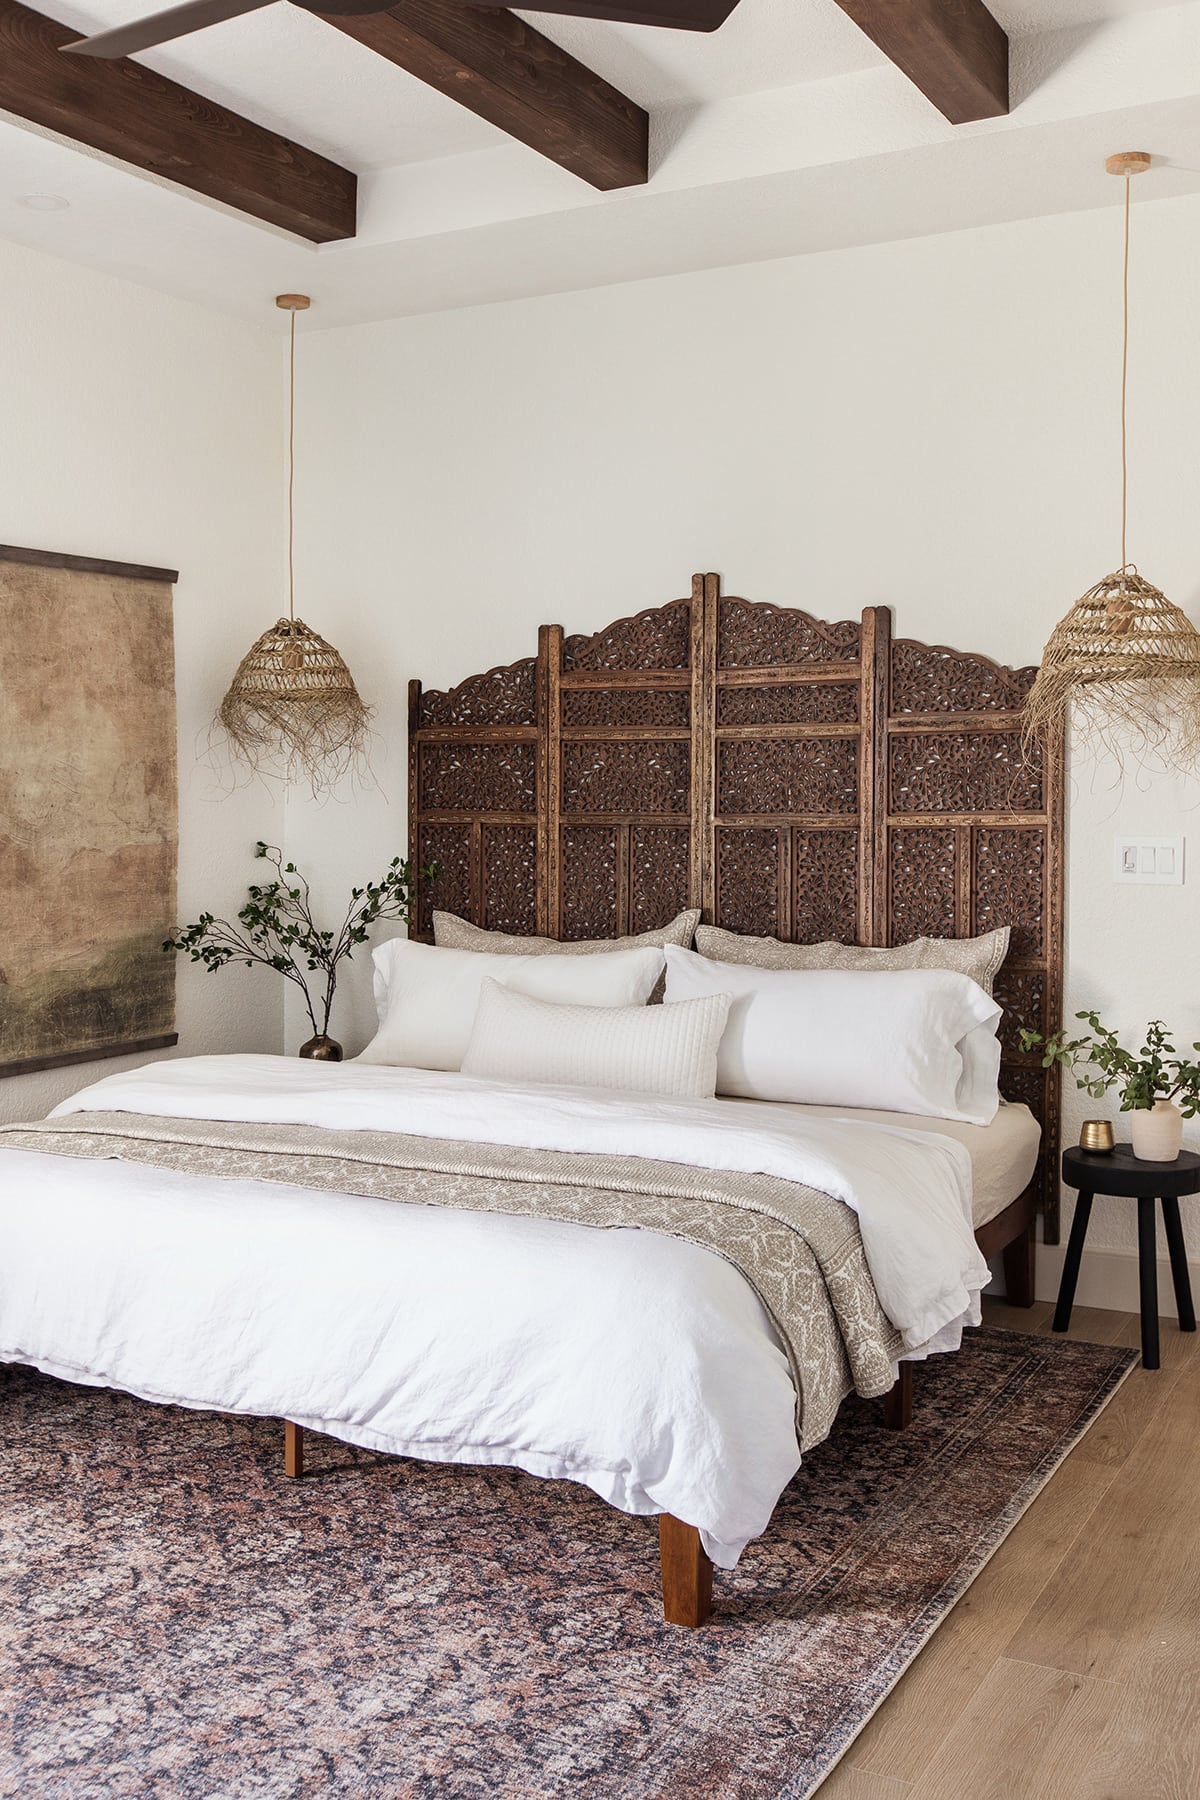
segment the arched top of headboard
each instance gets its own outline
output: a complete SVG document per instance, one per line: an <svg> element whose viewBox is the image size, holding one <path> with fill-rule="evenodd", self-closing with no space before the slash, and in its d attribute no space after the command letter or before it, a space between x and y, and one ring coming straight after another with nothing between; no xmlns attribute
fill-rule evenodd
<svg viewBox="0 0 1200 1800"><path fill-rule="evenodd" d="M1047 1227L1053 1235L1059 1081L1018 1048L1020 1027L1058 1025L1062 977L1063 759L1061 739L1021 754L1019 712L1036 670L1008 668L981 654L891 637L890 609L870 606L858 619L827 623L801 610L722 595L716 575L695 576L690 595L623 617L590 636L543 626L536 655L467 679L444 693L410 689L410 847L422 862L437 861L441 875L420 897L416 933L428 936L432 908L441 906L495 930L576 938L620 935L657 926L688 905L730 929L802 942L827 938L888 945L922 935L966 936L1009 923L1013 942L996 990L1005 1007L1003 1091L1032 1105L1043 1121Z"/></svg>

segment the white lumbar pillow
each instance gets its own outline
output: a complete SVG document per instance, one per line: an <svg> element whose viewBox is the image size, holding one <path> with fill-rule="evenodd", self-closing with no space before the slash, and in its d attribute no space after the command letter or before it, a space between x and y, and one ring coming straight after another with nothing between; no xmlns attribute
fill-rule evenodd
<svg viewBox="0 0 1200 1800"><path fill-rule="evenodd" d="M483 983L489 977L520 992L546 1001L602 1007L618 1007L645 1004L663 967L663 949L648 947L593 957L540 955L526 957L453 950L398 938L381 945L373 954L375 998L381 1021L379 1032L359 1057L364 1062L442 1070L459 1070L469 1041Z"/></svg>
<svg viewBox="0 0 1200 1800"><path fill-rule="evenodd" d="M461 1071L475 1077L712 1099L716 1086L718 1048L730 1007L727 993L712 994L671 1006L612 1007L554 1004L519 993L489 977L483 982L476 1019Z"/></svg>
<svg viewBox="0 0 1200 1800"><path fill-rule="evenodd" d="M957 972L925 969L887 972L771 970L714 962L693 952L667 946L666 1006L716 992L730 993L732 1002L718 1057L717 1092L756 1099L873 1109L989 1124L997 1112L1000 1048L996 1033L1002 1010L977 983Z"/></svg>

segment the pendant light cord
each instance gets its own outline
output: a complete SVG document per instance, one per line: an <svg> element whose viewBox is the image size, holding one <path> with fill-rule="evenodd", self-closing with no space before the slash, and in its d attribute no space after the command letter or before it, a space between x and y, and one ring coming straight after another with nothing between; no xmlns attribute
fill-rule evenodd
<svg viewBox="0 0 1200 1800"><path fill-rule="evenodd" d="M1121 389L1121 569L1127 567L1127 510L1128 488L1127 427L1127 392L1129 329L1129 279L1130 257L1131 177L1128 171L1125 176L1124 256L1123 271L1123 321Z"/></svg>
<svg viewBox="0 0 1200 1800"><path fill-rule="evenodd" d="M295 491L295 310L291 315L291 352L288 361L288 615L295 626L295 557L293 553L293 539L295 535L295 507L292 502Z"/></svg>

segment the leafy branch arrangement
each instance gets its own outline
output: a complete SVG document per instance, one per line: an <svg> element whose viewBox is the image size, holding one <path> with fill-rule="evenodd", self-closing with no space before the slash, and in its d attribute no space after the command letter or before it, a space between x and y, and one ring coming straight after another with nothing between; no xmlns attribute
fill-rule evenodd
<svg viewBox="0 0 1200 1800"><path fill-rule="evenodd" d="M1190 1119L1200 1112L1200 1063L1178 1056L1171 1035L1161 1020L1151 1021L1146 1028L1146 1041L1137 1055L1122 1048L1115 1032L1104 1026L1096 1012L1084 1010L1074 1015L1090 1027L1090 1033L1070 1040L1064 1030L1046 1037L1032 1030L1022 1030L1020 1042L1022 1051L1042 1050L1042 1067L1058 1066L1075 1073L1076 1085L1098 1100L1113 1087L1121 1089L1121 1111L1150 1110L1158 1100L1178 1101L1182 1114ZM1191 1047L1200 1052L1200 1042Z"/></svg>
<svg viewBox="0 0 1200 1800"><path fill-rule="evenodd" d="M185 953L213 973L233 960L274 969L300 988L315 1036L327 1034L339 964L367 939L368 929L381 920L396 919L411 925L417 880L430 881L439 873L436 864L414 873L411 860L395 857L379 882L353 889L346 915L337 933L320 928L313 917L309 883L292 862L284 863L281 849L258 841L254 856L269 861L277 876L265 884L250 884L247 901L237 914L237 926L207 913L163 942L163 952ZM319 975L314 998L308 975Z"/></svg>

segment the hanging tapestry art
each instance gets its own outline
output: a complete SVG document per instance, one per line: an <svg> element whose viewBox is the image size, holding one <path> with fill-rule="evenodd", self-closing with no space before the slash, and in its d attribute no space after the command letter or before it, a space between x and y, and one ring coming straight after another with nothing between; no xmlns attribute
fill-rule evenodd
<svg viewBox="0 0 1200 1800"><path fill-rule="evenodd" d="M0 1076L174 1044L174 961L160 949L176 911L177 791L172 571L0 546Z"/></svg>

